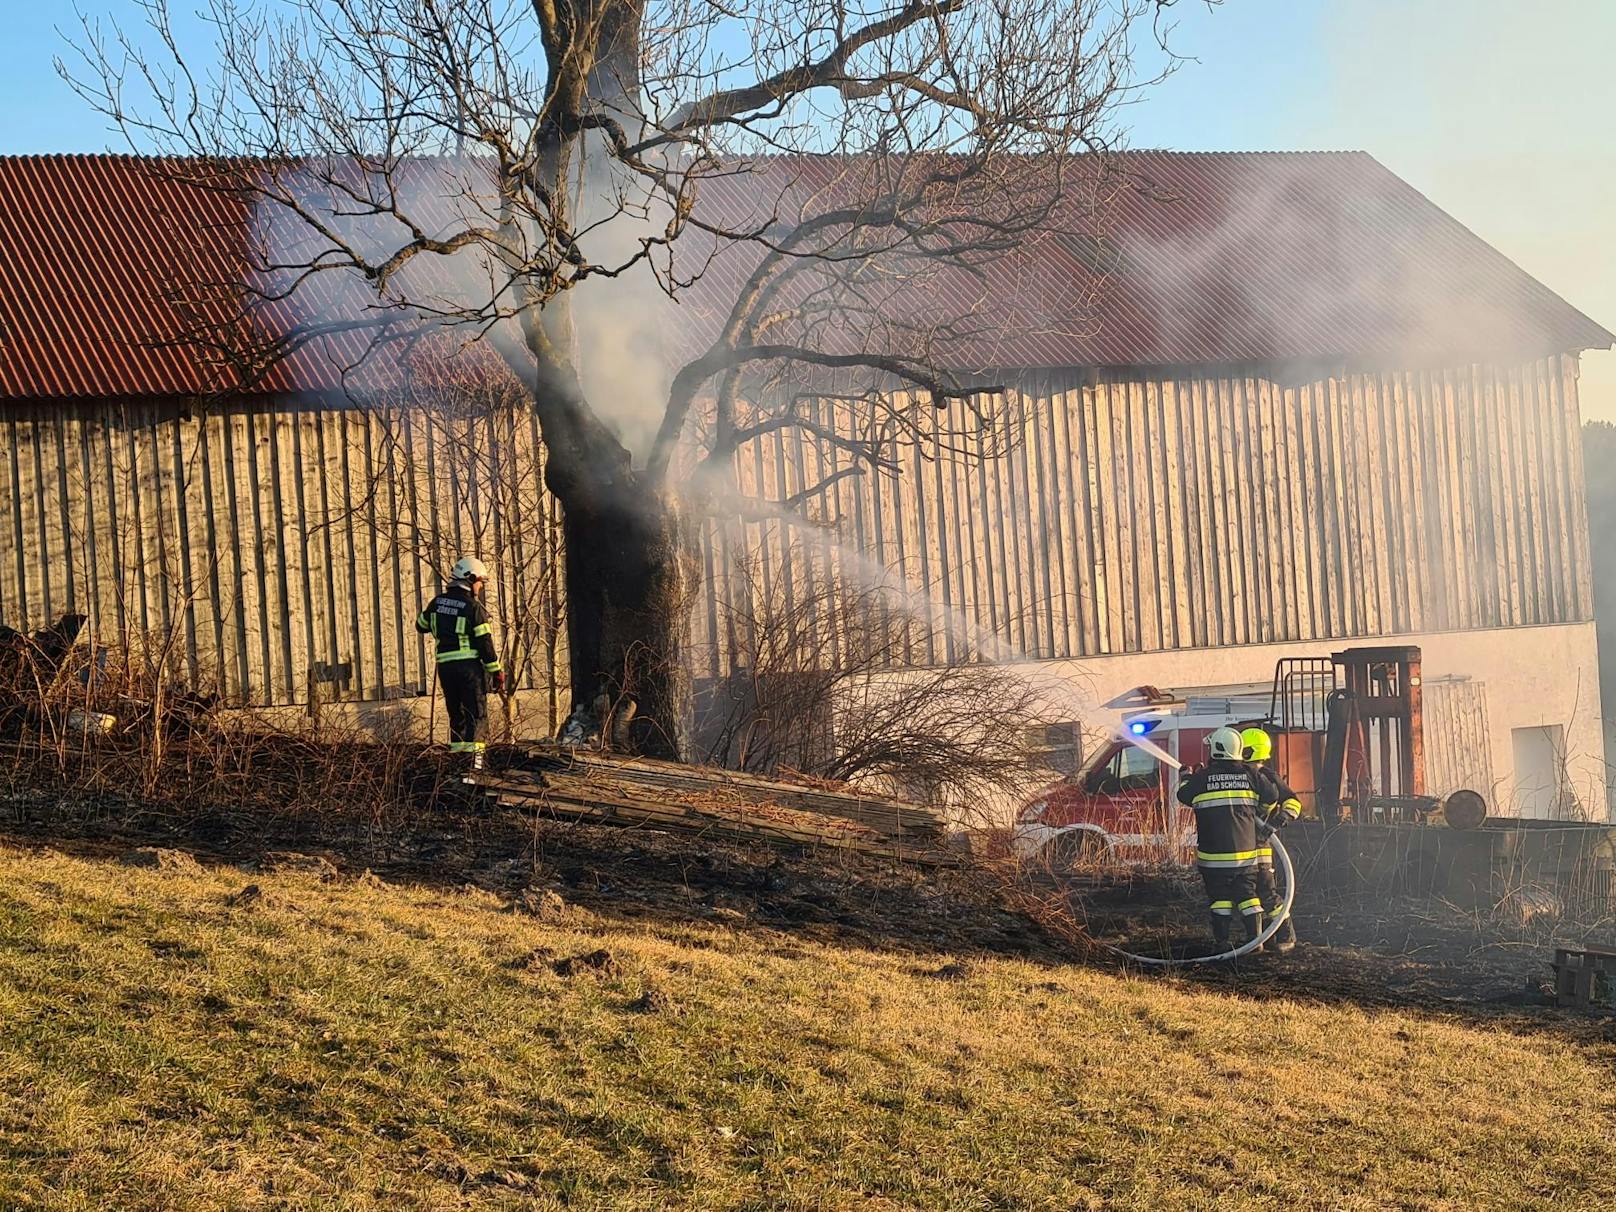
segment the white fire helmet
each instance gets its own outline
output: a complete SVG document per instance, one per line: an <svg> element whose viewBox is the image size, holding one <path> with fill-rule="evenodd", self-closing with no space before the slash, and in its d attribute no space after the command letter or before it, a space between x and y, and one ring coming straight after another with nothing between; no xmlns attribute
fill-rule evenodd
<svg viewBox="0 0 1616 1212"><path fill-rule="evenodd" d="M1213 759L1241 761L1243 753L1243 741L1239 731L1231 727L1220 727L1212 732L1207 738L1206 743Z"/></svg>
<svg viewBox="0 0 1616 1212"><path fill-rule="evenodd" d="M464 556L452 567L450 579L455 582L467 582L485 580L488 574L487 566L479 558L472 556Z"/></svg>

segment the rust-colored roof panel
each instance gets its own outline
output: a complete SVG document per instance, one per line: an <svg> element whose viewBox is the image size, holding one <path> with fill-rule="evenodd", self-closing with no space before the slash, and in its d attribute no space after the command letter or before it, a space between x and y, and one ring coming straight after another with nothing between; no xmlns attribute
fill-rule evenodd
<svg viewBox="0 0 1616 1212"><path fill-rule="evenodd" d="M898 326L921 324L925 308L970 317L933 356L955 368L1162 365L1417 355L1484 361L1610 346L1614 337L1363 153L1174 153L1145 151L1110 157L1111 203L1103 228L1104 266L1084 249L1085 214L1067 215L1067 235L1042 236L974 273L942 271L920 291L878 293L885 319ZM239 199L187 184L155 163L127 156L0 157L0 398L197 395L242 386L231 369L181 340L216 303L183 296L186 279L224 281L241 272L251 215ZM798 160L703 183L697 211L735 223L772 213L783 197L809 211L836 190L837 162ZM311 345L244 388L256 392L331 391L358 379L374 387L395 375L404 352L367 353L364 337L352 334ZM688 330L677 345L696 347L712 333L759 254L755 245L719 252L708 272L679 302ZM360 304L355 291L322 279L309 295L326 316ZM260 310L260 325L286 331L299 309L281 303Z"/></svg>

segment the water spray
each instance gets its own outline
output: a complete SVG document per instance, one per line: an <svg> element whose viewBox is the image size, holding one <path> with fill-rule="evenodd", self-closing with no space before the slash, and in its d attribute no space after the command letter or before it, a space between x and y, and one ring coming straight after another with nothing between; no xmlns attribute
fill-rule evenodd
<svg viewBox="0 0 1616 1212"><path fill-rule="evenodd" d="M958 609L937 601L928 593L910 584L900 573L841 541L829 530L783 508L769 508L769 516L784 527L805 531L828 552L835 552L843 570L853 569L861 584L893 595L903 613L928 622L940 618L945 627L993 659L1019 667L1014 671L1027 682L1086 710L1093 705L1063 678L1030 665L1030 659L998 635L986 630ZM1285 895L1279 910L1256 938L1230 950L1210 955L1178 959L1139 955L1108 944L1101 944L1107 950L1131 962L1150 967L1170 967L1232 961L1249 954L1272 938L1290 915L1295 895L1294 864L1276 833L1269 840L1285 879ZM1141 733L1112 728L1112 735L1151 754L1167 766L1181 770L1183 762ZM734 503L755 510L759 502L736 499ZM729 495L720 489L714 496Z"/></svg>

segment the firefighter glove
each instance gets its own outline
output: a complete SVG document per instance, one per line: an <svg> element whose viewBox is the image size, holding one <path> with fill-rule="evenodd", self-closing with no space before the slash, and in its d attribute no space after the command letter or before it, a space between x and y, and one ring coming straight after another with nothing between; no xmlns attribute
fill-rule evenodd
<svg viewBox="0 0 1616 1212"><path fill-rule="evenodd" d="M490 688L495 693L503 693L505 686L505 676L503 671L495 672L490 675Z"/></svg>

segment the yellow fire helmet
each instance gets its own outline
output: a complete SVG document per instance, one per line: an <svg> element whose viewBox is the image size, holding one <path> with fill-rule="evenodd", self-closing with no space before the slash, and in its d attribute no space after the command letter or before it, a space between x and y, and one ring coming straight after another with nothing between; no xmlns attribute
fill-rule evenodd
<svg viewBox="0 0 1616 1212"><path fill-rule="evenodd" d="M1255 727L1248 727L1241 732L1241 740L1245 760L1259 762L1268 761L1272 754L1273 744L1272 739L1265 730Z"/></svg>

